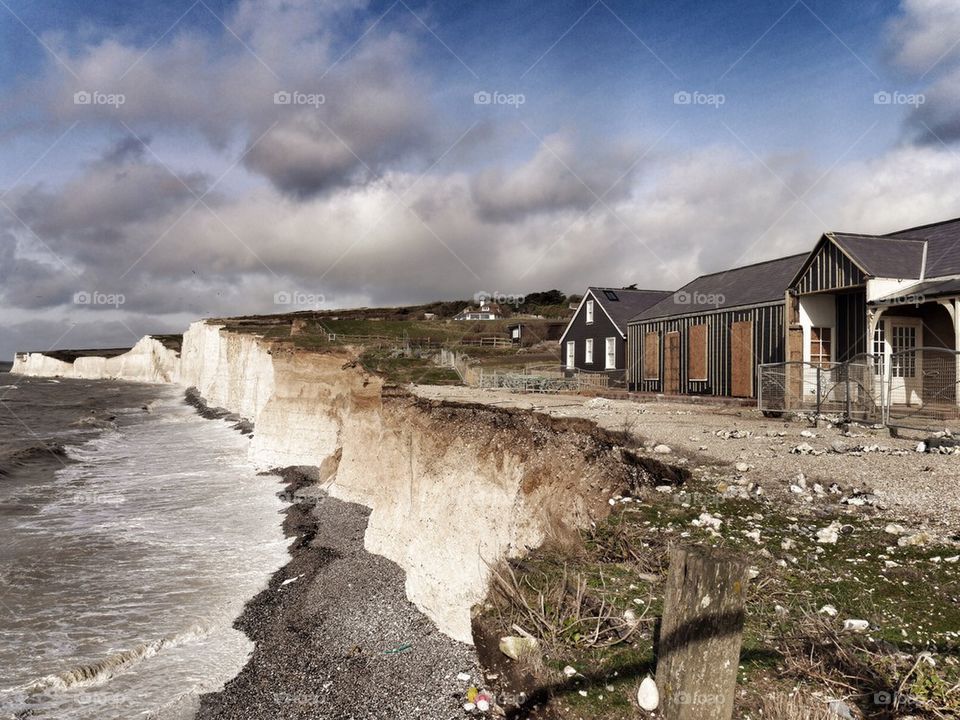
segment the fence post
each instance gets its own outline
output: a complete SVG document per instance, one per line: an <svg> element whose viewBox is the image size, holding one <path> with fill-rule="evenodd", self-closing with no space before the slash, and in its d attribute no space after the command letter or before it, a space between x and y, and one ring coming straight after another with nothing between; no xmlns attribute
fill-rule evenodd
<svg viewBox="0 0 960 720"><path fill-rule="evenodd" d="M747 578L747 561L724 550L700 546L673 546L671 550L659 644L656 677L664 720L730 720L733 711L744 620Z"/></svg>
<svg viewBox="0 0 960 720"><path fill-rule="evenodd" d="M818 364L816 367L816 396L815 419L815 427L819 427L819 420L821 412L822 398L822 393L821 368Z"/></svg>
<svg viewBox="0 0 960 720"><path fill-rule="evenodd" d="M852 407L850 379L850 365L845 363L844 367L845 375L846 413L846 418L847 422L852 422Z"/></svg>

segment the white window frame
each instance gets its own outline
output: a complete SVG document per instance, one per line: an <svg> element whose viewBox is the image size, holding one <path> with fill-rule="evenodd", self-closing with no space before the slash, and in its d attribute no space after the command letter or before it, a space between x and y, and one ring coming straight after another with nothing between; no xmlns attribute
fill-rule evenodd
<svg viewBox="0 0 960 720"><path fill-rule="evenodd" d="M566 369L575 369L575 341L570 340L566 342Z"/></svg>
<svg viewBox="0 0 960 720"><path fill-rule="evenodd" d="M607 337L605 340L605 370L616 370L616 337ZM612 349L612 365L611 362L611 347Z"/></svg>
<svg viewBox="0 0 960 720"><path fill-rule="evenodd" d="M594 306L594 300L591 299L586 301L586 324L593 324L594 322L595 309Z"/></svg>
<svg viewBox="0 0 960 720"><path fill-rule="evenodd" d="M585 341L585 364L593 364L594 360L593 354L594 346L594 342L593 338L586 338Z"/></svg>

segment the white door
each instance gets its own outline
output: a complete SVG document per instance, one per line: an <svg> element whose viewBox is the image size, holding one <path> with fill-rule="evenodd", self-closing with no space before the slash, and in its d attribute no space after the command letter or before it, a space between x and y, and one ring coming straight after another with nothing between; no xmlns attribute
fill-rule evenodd
<svg viewBox="0 0 960 720"><path fill-rule="evenodd" d="M575 341L567 341L566 346L566 365L567 369L575 369Z"/></svg>
<svg viewBox="0 0 960 720"><path fill-rule="evenodd" d="M890 378L890 400L896 404L922 404L922 378L921 357L919 353L906 352L922 346L922 325L919 319L892 317L886 320L887 326L886 330L889 374Z"/></svg>

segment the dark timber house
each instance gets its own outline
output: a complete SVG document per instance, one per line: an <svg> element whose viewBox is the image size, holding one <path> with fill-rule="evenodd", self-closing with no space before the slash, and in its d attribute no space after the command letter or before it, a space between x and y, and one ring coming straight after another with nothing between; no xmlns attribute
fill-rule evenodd
<svg viewBox="0 0 960 720"><path fill-rule="evenodd" d="M959 218L882 235L872 235L830 232L823 235L809 253L702 276L658 304L637 315L628 324L629 357L627 379L631 389L650 392L755 397L758 364L797 361L813 369L860 358L871 359L877 374L899 381L891 384L892 404L925 404L936 394L928 385L939 383L937 402L957 403L956 392L942 377L956 377L956 351L960 349L960 222ZM925 355L908 351L918 348L946 349L935 368L923 368Z"/></svg>
<svg viewBox="0 0 960 720"><path fill-rule="evenodd" d="M797 255L701 276L632 319L628 324L629 371L628 382L632 389L647 392L745 397L753 397L757 363L782 361L784 352L785 289L799 269L807 255Z"/></svg>
<svg viewBox="0 0 960 720"><path fill-rule="evenodd" d="M589 287L560 339L561 361L564 368L571 371L602 372L614 380L624 381L627 356L625 344L628 319L672 294L668 291Z"/></svg>

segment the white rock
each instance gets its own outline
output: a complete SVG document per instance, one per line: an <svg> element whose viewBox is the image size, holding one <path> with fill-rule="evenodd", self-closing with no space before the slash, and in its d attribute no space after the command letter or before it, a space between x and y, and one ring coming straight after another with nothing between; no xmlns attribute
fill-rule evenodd
<svg viewBox="0 0 960 720"><path fill-rule="evenodd" d="M836 544L841 526L839 522L835 521L828 526L817 531L816 535L818 544Z"/></svg>
<svg viewBox="0 0 960 720"><path fill-rule="evenodd" d="M535 639L531 638L515 636L505 636L500 639L499 648L502 653L514 660L519 660L521 656L530 653L539 652L539 644Z"/></svg>
<svg viewBox="0 0 960 720"><path fill-rule="evenodd" d="M637 701L640 708L649 712L657 709L659 705L659 693L655 680L648 675L641 683L637 692Z"/></svg>
<svg viewBox="0 0 960 720"><path fill-rule="evenodd" d="M884 532L888 534L895 535L902 535L906 533L907 529L902 526L898 524L890 523L884 528Z"/></svg>
<svg viewBox="0 0 960 720"><path fill-rule="evenodd" d="M474 703L468 702L463 704L463 709L467 712L471 712L476 709L476 705Z"/></svg>
<svg viewBox="0 0 960 720"><path fill-rule="evenodd" d="M751 470L752 466L744 462L739 462L735 464L735 468L738 472L745 473Z"/></svg>
<svg viewBox="0 0 960 720"><path fill-rule="evenodd" d="M472 676L468 673L462 672L457 675L457 677L458 681L465 682L470 681Z"/></svg>
<svg viewBox="0 0 960 720"><path fill-rule="evenodd" d="M915 449L917 453L922 453L926 452L927 448L926 443L924 442L920 442L916 447L916 449Z"/></svg>
<svg viewBox="0 0 960 720"><path fill-rule="evenodd" d="M671 449L668 445L662 444L657 444L653 449L654 452L660 454L669 454L673 451Z"/></svg>
<svg viewBox="0 0 960 720"><path fill-rule="evenodd" d="M800 432L801 437L808 438L815 438L816 434L813 432L809 430L804 430Z"/></svg>
<svg viewBox="0 0 960 720"><path fill-rule="evenodd" d="M745 537L754 541L755 543L760 544L761 540L761 535L760 530L755 529L750 531L744 531L743 533Z"/></svg>
<svg viewBox="0 0 960 720"><path fill-rule="evenodd" d="M583 697L587 697L588 696L588 692L585 690L579 690L578 693L580 695Z"/></svg>
<svg viewBox="0 0 960 720"><path fill-rule="evenodd" d="M757 578L761 574L759 569L755 567L749 567L748 570L748 579L753 579Z"/></svg>
<svg viewBox="0 0 960 720"><path fill-rule="evenodd" d="M953 564L958 562L959 560L960 562L960 555L955 555L957 556L953 556L944 558L944 562Z"/></svg>
<svg viewBox="0 0 960 720"><path fill-rule="evenodd" d="M476 706L477 710L481 712L486 712L490 709L490 705L488 700L484 699L478 699Z"/></svg>
<svg viewBox="0 0 960 720"><path fill-rule="evenodd" d="M866 632L869 628L869 622L861 619L844 619L843 629L845 632L860 633Z"/></svg>
<svg viewBox="0 0 960 720"><path fill-rule="evenodd" d="M919 532L912 535L907 535L901 536L898 540L898 545L901 547L916 546L922 546L928 544L932 539L928 533L924 532Z"/></svg>
<svg viewBox="0 0 960 720"><path fill-rule="evenodd" d="M827 604L820 608L819 613L827 615L830 617L835 617L838 613L837 609L832 605Z"/></svg>
<svg viewBox="0 0 960 720"><path fill-rule="evenodd" d="M563 674L567 677L571 677L577 674L577 670L571 666L568 665L563 668Z"/></svg>
<svg viewBox="0 0 960 720"><path fill-rule="evenodd" d="M662 493L673 493L673 488L669 485L657 485L655 488L656 491Z"/></svg>
<svg viewBox="0 0 960 720"><path fill-rule="evenodd" d="M795 541L790 538L785 538L781 543L781 549L788 551L795 547Z"/></svg>

